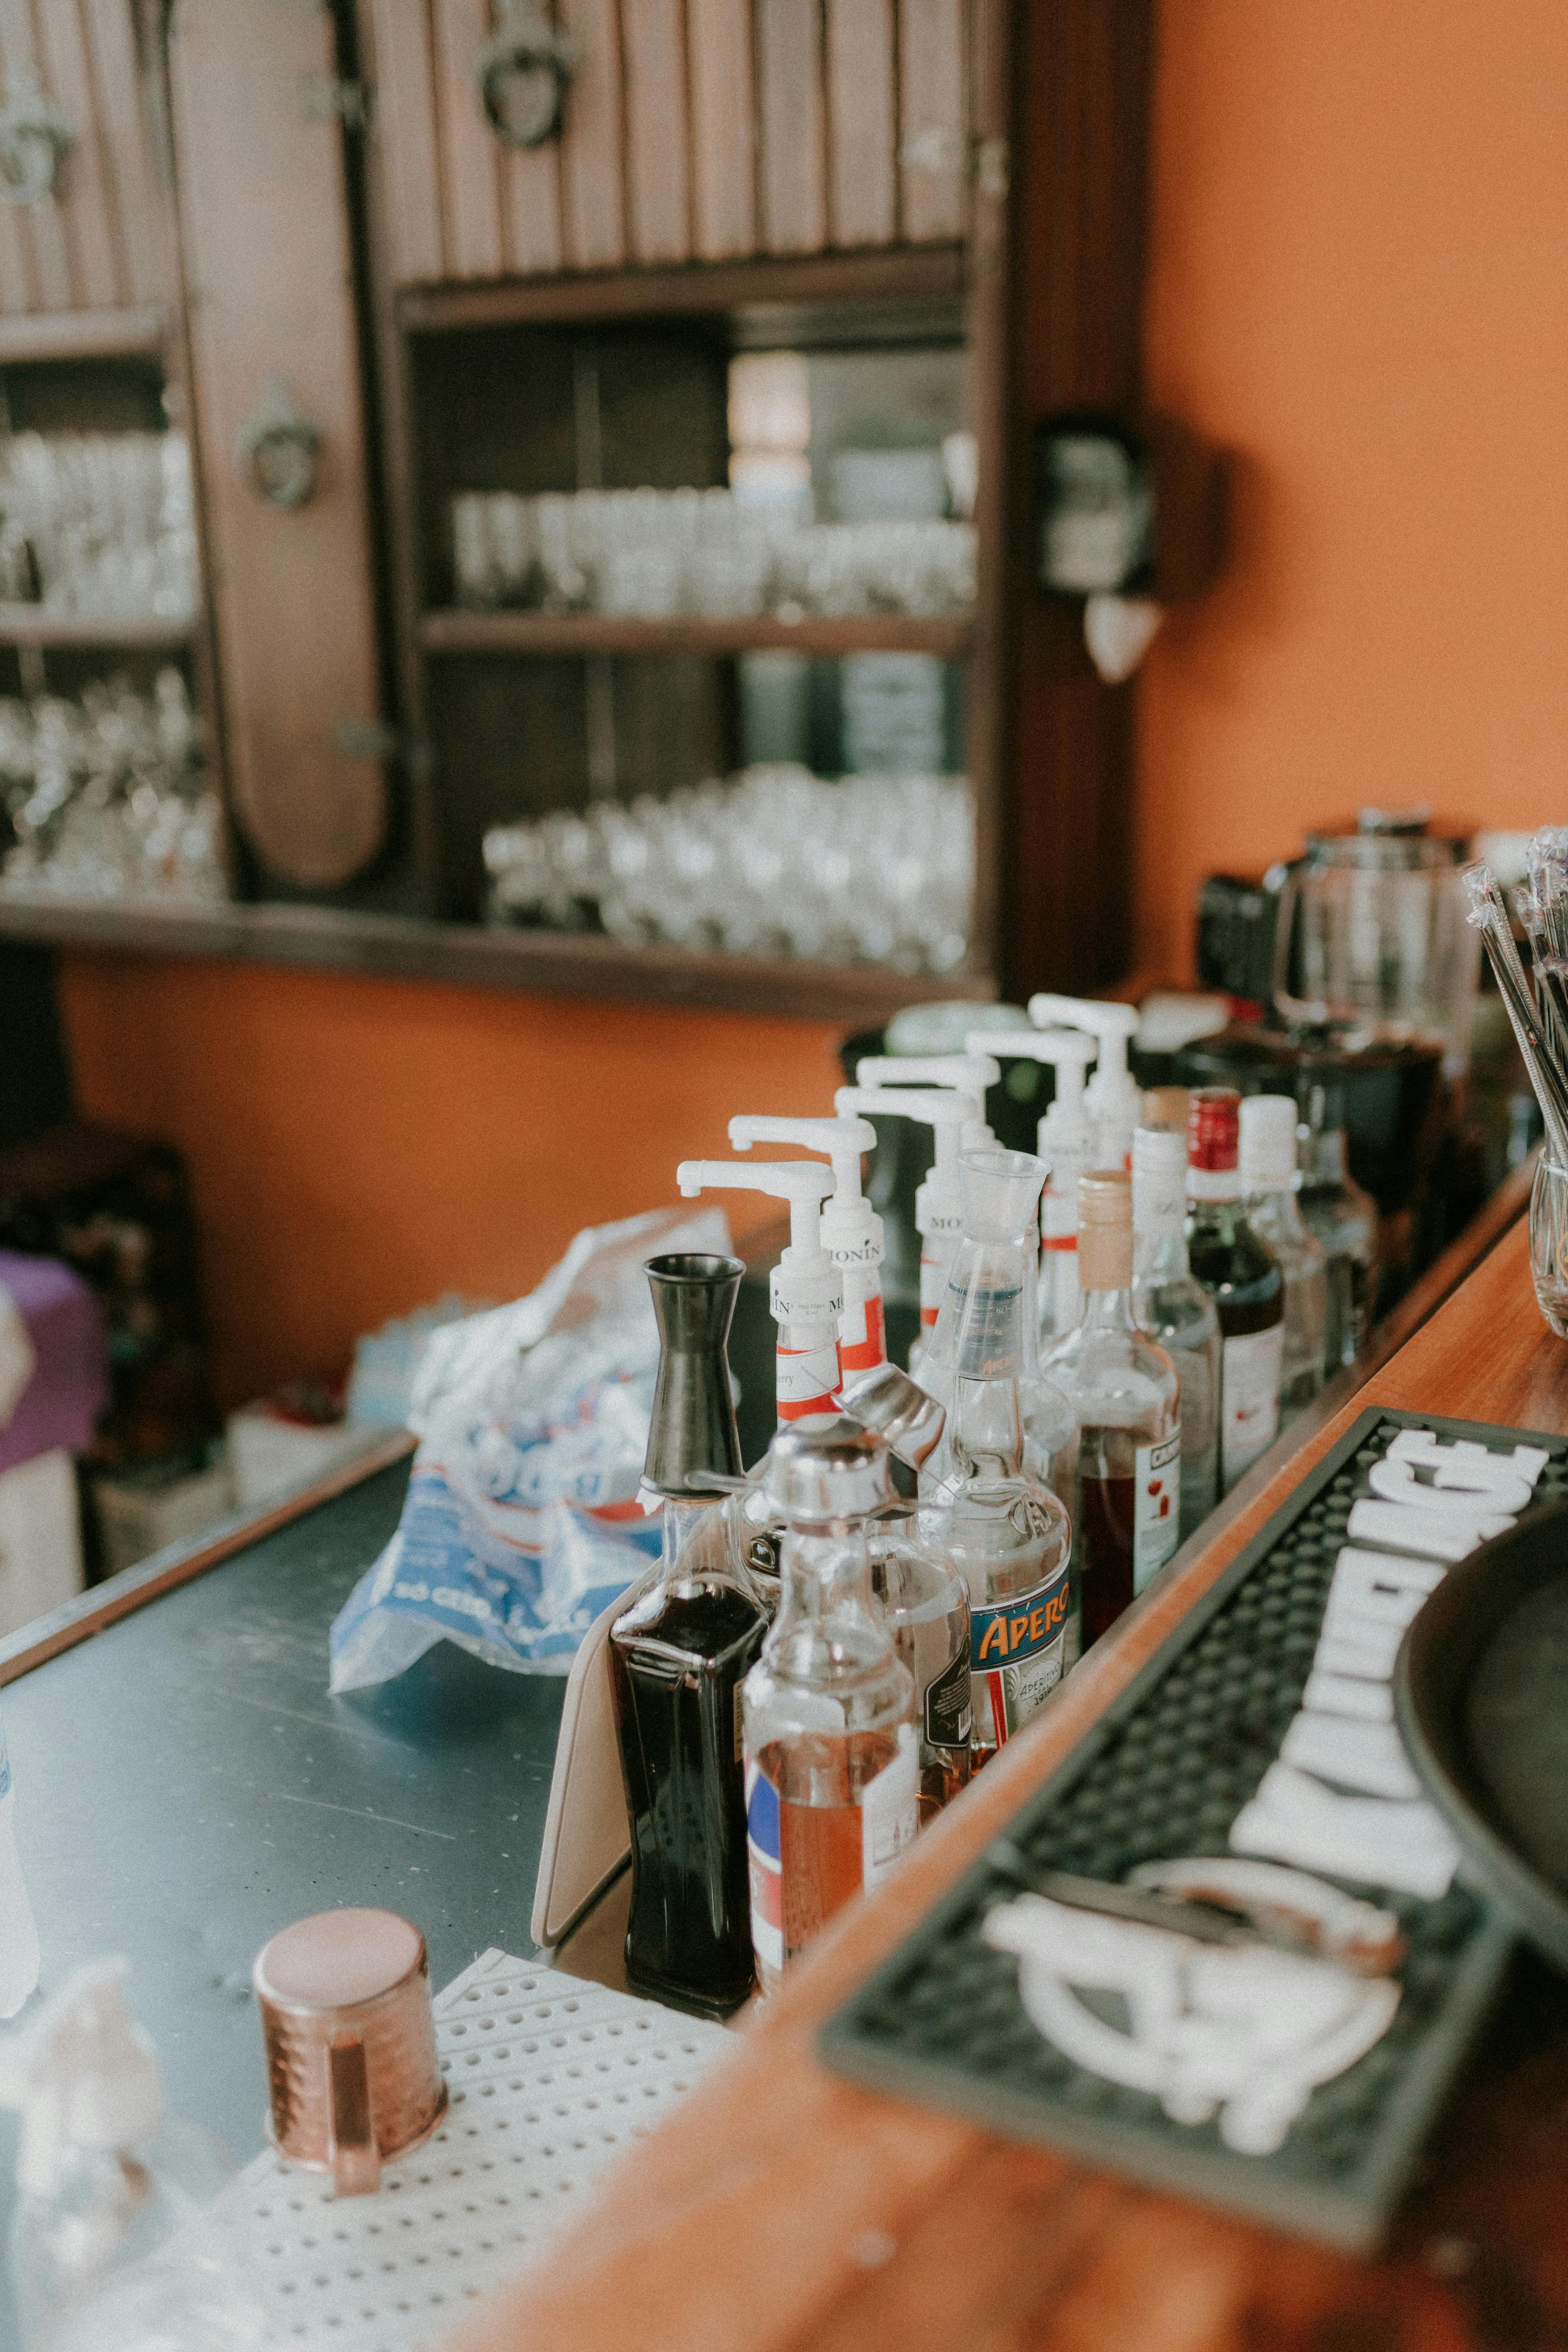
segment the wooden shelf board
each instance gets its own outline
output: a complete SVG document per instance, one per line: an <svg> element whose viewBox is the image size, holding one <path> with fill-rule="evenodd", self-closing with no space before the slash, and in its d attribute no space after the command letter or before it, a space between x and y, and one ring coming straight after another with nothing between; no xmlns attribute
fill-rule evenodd
<svg viewBox="0 0 1568 2352"><path fill-rule="evenodd" d="M599 614L452 609L426 612L419 623L420 642L427 653L505 653L524 656L589 654L650 655L682 653L728 654L757 649L789 649L809 654L838 656L862 651L912 651L961 659L969 650L973 628L966 617L934 619L893 615L850 618L805 617L795 622L771 615L750 618L672 617L668 619L620 618Z"/></svg>
<svg viewBox="0 0 1568 2352"><path fill-rule="evenodd" d="M26 645L47 648L93 647L158 650L181 648L194 639L198 624L194 616L184 621L170 621L152 616L136 620L101 619L24 603L0 602L0 644Z"/></svg>
<svg viewBox="0 0 1568 2352"><path fill-rule="evenodd" d="M563 324L601 319L679 314L720 314L759 308L952 301L963 296L967 279L966 247L952 244L654 268L402 288L395 299L399 323L413 333L515 324Z"/></svg>
<svg viewBox="0 0 1568 2352"><path fill-rule="evenodd" d="M195 908L0 895L0 937L28 939L83 949L313 967L497 989L698 1006L868 1024L912 1002L953 999L984 1002L995 996L994 982L982 974L904 975L872 967L840 967L659 948L631 950L601 935L549 933L289 905L232 904Z"/></svg>
<svg viewBox="0 0 1568 2352"><path fill-rule="evenodd" d="M0 365L44 362L163 355L169 331L169 321L160 307L151 306L86 311L64 311L0 317Z"/></svg>

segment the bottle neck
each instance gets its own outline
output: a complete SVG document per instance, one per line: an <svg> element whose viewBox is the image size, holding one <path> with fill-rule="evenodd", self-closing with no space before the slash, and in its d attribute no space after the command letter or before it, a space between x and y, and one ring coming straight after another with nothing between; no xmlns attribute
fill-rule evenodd
<svg viewBox="0 0 1568 2352"><path fill-rule="evenodd" d="M1268 1185L1251 1191L1247 1195L1247 1209L1249 1218L1256 1218L1259 1223L1292 1232L1305 1230L1293 1184Z"/></svg>
<svg viewBox="0 0 1568 2352"><path fill-rule="evenodd" d="M1139 1233L1135 1240L1135 1279L1142 1282L1170 1282L1189 1276L1190 1266L1184 1224L1179 1222L1173 1224L1163 1224L1152 1232Z"/></svg>
<svg viewBox="0 0 1568 2352"><path fill-rule="evenodd" d="M1088 1331L1130 1331L1135 1328L1131 1293L1127 1288L1102 1288L1085 1291L1080 1329Z"/></svg>
<svg viewBox="0 0 1568 2352"><path fill-rule="evenodd" d="M665 1496L661 1515L661 1579L668 1583L681 1580L680 1563L699 1521L718 1498L711 1496L679 1497ZM693 1573L689 1567L684 1573Z"/></svg>
<svg viewBox="0 0 1568 2352"><path fill-rule="evenodd" d="M1344 1185L1348 1177L1347 1137L1343 1128L1318 1132L1311 1137L1307 1147L1307 1178L1313 1183Z"/></svg>
<svg viewBox="0 0 1568 2352"><path fill-rule="evenodd" d="M1020 1475L1023 1457L1023 1427L1017 1379L965 1380L956 1379L949 1432L955 1470L960 1476L1010 1477Z"/></svg>
<svg viewBox="0 0 1568 2352"><path fill-rule="evenodd" d="M780 1549L781 1603L775 1625L775 1637L789 1630L826 1627L830 1621L840 1625L855 1618L874 1625L868 1548L864 1525L824 1536L786 1528Z"/></svg>

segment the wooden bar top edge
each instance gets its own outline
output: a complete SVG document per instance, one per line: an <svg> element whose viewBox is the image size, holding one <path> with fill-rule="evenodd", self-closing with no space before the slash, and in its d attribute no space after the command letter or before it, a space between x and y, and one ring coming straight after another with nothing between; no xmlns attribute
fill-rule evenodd
<svg viewBox="0 0 1568 2352"><path fill-rule="evenodd" d="M1005 2141L950 2115L863 2090L827 2073L815 2053L820 2025L889 1953L1073 1748L1299 1482L1368 1407L1392 1408L1568 1433L1568 1347L1547 1331L1531 1295L1526 1224L1517 1215L1479 1265L1404 1347L1277 1472L1213 1540L1179 1559L1072 1675L1045 1712L920 1840L878 1895L848 1908L776 1998L737 2037L737 2052L607 2181L591 2213L543 2262L452 2338L453 2352L516 2352L531 2344L571 2341L576 2352L938 2352L961 2337L999 2352L1319 2352L1342 2345L1422 2352L1545 2344L1543 2301L1568 2326L1568 2283L1540 2235L1546 2190L1568 2211L1562 2113L1568 2099L1568 2027L1546 2054L1556 2119L1530 2171L1500 2194L1498 2151L1476 2147L1469 2106L1502 2096L1489 2084L1467 2093L1467 2116L1437 2129L1442 2160L1401 2211L1390 2252L1372 2261L1336 2254L1252 2223L1115 2180L1048 2148ZM1532 2130L1542 2096L1531 2088L1509 2130Z"/></svg>

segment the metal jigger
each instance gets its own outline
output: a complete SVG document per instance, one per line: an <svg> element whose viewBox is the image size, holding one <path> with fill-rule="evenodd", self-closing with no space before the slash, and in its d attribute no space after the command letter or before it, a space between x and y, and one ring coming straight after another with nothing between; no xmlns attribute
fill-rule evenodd
<svg viewBox="0 0 1568 2352"><path fill-rule="evenodd" d="M742 1465L727 1353L727 1342L744 1265L738 1258L716 1255L672 1254L652 1257L646 1265L661 1344L644 1473L645 1486L684 1501L740 1481Z"/></svg>

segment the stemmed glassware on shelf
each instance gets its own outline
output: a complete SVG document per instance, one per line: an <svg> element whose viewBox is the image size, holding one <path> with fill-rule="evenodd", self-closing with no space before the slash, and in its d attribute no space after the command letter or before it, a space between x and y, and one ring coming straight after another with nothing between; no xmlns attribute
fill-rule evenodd
<svg viewBox="0 0 1568 2352"><path fill-rule="evenodd" d="M938 618L966 614L974 598L974 531L968 522L940 520L812 523L803 503L752 503L723 488L644 489L520 496L506 492L462 494L452 500L453 554L458 602L477 610L512 607L654 620L691 614L715 618L899 615Z"/></svg>
<svg viewBox="0 0 1568 2352"><path fill-rule="evenodd" d="M868 962L910 972L951 971L962 962L968 944L974 865L973 803L967 779L953 776L867 774L827 782L799 767L751 767L731 780L679 790L665 800L595 801L584 810L494 828L484 837L492 921L580 929L595 923L629 946L664 941L694 949L845 963Z"/></svg>
<svg viewBox="0 0 1568 2352"><path fill-rule="evenodd" d="M204 767L201 730L179 669L162 669L150 697L133 691L124 679L89 682L77 701L42 695L29 702L0 699L0 786L12 841L0 860L0 894L209 904L227 897L221 808Z"/></svg>
<svg viewBox="0 0 1568 2352"><path fill-rule="evenodd" d="M175 625L190 621L198 602L198 567L189 446L181 434L44 435L24 431L0 442L0 589L10 601L37 601L47 609L92 621L163 621Z"/></svg>

